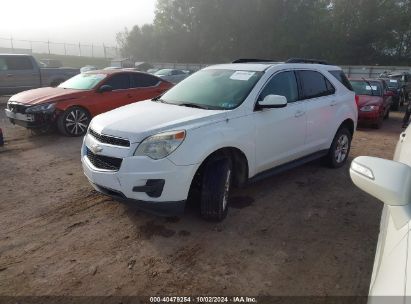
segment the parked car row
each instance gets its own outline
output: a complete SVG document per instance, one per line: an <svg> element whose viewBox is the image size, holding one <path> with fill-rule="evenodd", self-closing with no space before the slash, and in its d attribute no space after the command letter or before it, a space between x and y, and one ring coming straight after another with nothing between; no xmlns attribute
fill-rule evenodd
<svg viewBox="0 0 411 304"><path fill-rule="evenodd" d="M347 162L357 122L368 124L380 129L383 119L389 116L390 109L400 105L403 86L394 79L348 79L340 68L322 62L295 59L284 63L250 60L243 60L230 64L211 66L191 75L175 86L164 77L181 75L158 70L158 76L125 69L109 69L101 71L89 71L73 77L54 88L41 88L20 93L11 97L7 105L6 113L11 122L30 128L56 125L63 134L74 136L84 135L81 157L84 172L90 183L97 191L121 201L125 201L159 214L174 214L182 212L187 201L194 198L198 201L201 216L207 220L220 221L227 217L231 187L238 187L318 158L323 158L331 168L340 168ZM401 135L395 154L395 162L367 157L356 158L350 166L350 176L357 186L385 203L370 290L372 296L404 296L410 294L407 281L411 211L411 170L409 128Z"/></svg>

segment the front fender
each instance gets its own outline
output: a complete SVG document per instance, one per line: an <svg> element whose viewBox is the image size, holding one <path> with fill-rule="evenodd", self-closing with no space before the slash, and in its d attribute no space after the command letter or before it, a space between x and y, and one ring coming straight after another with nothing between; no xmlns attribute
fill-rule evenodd
<svg viewBox="0 0 411 304"><path fill-rule="evenodd" d="M253 120L251 115L237 118L229 119L219 122L215 124L197 128L198 129L187 130L186 138L183 144L174 153L169 156L170 160L177 165L196 165L200 166L205 159L214 152L223 148L236 148L243 152L247 159L249 170L249 176L254 175L255 167L255 133Z"/></svg>

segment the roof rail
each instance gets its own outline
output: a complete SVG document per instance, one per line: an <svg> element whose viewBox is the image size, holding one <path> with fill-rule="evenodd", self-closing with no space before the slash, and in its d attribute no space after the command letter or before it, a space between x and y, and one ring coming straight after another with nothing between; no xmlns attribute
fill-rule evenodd
<svg viewBox="0 0 411 304"><path fill-rule="evenodd" d="M329 63L323 60L312 59L294 58L290 58L284 63L299 63L316 64L329 65Z"/></svg>
<svg viewBox="0 0 411 304"><path fill-rule="evenodd" d="M274 60L262 59L245 59L241 58L241 59L234 60L232 63L251 63L268 62L275 62Z"/></svg>

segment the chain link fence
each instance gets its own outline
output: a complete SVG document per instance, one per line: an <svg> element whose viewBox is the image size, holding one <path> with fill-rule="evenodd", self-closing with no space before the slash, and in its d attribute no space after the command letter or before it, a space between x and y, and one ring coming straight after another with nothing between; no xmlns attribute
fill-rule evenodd
<svg viewBox="0 0 411 304"><path fill-rule="evenodd" d="M116 58L120 56L120 51L118 47L110 46L103 44L90 44L57 42L47 41L21 40L17 39L0 37L0 52L15 53L39 53L61 55L77 56L101 58Z"/></svg>

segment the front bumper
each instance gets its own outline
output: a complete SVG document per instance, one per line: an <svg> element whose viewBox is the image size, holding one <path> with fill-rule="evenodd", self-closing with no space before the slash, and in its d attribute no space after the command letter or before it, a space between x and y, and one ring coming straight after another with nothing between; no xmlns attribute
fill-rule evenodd
<svg viewBox="0 0 411 304"><path fill-rule="evenodd" d="M177 166L167 158L160 160L153 160L147 157L133 156L135 147L126 148L102 144L90 135L87 135L84 140L81 159L84 172L89 181L97 191L110 196L117 200L131 203L143 209L154 211L154 213L178 213L184 210L184 206L187 199L192 180L198 167L197 165ZM104 148L101 154L109 157L118 157L122 158L121 166L118 171L106 170L95 167L88 157L86 151L94 145L98 145Z"/></svg>
<svg viewBox="0 0 411 304"><path fill-rule="evenodd" d="M358 123L361 124L370 124L377 123L381 117L381 115L379 111L367 112L358 111Z"/></svg>
<svg viewBox="0 0 411 304"><path fill-rule="evenodd" d="M15 113L8 109L5 109L5 114L9 119L11 123L27 128L40 128L48 126L54 123L56 118L56 112L50 113L41 113L29 114Z"/></svg>

